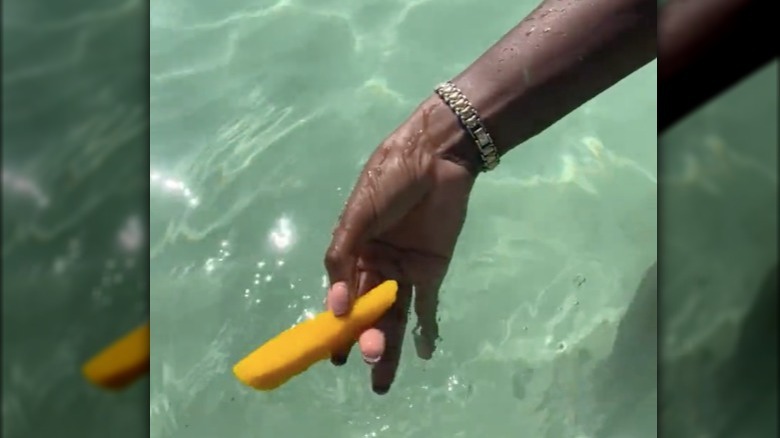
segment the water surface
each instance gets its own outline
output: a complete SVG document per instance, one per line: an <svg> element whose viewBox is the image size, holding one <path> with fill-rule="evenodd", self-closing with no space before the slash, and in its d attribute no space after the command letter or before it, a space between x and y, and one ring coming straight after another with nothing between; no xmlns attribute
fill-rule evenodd
<svg viewBox="0 0 780 438"><path fill-rule="evenodd" d="M451 437L496 436L573 437L586 432L597 412L588 382L590 367L609 352L615 324L629 302L645 269L656 259L656 65L650 64L511 154L498 171L481 178L473 195L470 214L442 293L440 313L443 340L433 360L425 363L406 353L393 391L381 398L370 392L367 368L357 359L338 369L322 363L273 394L259 393L241 386L230 373L231 365L270 336L320 309L325 283L322 259L334 221L363 163L375 147L441 81L454 76L537 5L532 1L372 1L356 2L314 1L248 2L239 0L226 3L152 2L150 19L151 313L152 326L151 431L153 437L273 436L392 437ZM651 436L652 430L638 430L636 437ZM642 414L654 419L653 408ZM577 352L586 348L590 359Z"/></svg>

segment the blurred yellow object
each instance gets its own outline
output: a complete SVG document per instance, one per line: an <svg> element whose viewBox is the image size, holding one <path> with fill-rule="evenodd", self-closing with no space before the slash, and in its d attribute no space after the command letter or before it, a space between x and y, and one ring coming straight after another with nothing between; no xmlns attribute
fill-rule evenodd
<svg viewBox="0 0 780 438"><path fill-rule="evenodd" d="M121 338L92 358L83 366L82 371L88 380L98 386L109 389L120 389L128 385L149 372L150 348L150 327L148 321Z"/></svg>
<svg viewBox="0 0 780 438"><path fill-rule="evenodd" d="M354 342L362 331L373 324L392 306L396 299L398 287L396 281L386 281L357 299L348 315L338 318L330 311L326 311L283 332L258 348L236 364L233 369L235 376L245 384L260 390L269 390L277 388L291 378L303 372L318 361L329 358L333 352Z"/></svg>

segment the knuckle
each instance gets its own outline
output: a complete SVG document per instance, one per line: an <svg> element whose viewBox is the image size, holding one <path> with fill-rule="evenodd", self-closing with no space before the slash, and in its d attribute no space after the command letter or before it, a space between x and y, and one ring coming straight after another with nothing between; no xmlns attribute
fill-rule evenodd
<svg viewBox="0 0 780 438"><path fill-rule="evenodd" d="M324 259L324 264L327 270L331 272L337 268L340 263L342 259L341 251L339 247L335 245L331 245L326 251Z"/></svg>

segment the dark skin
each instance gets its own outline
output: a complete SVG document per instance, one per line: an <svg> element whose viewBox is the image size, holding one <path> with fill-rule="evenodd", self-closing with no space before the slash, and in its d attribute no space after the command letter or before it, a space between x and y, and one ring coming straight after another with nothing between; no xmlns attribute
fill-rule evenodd
<svg viewBox="0 0 780 438"><path fill-rule="evenodd" d="M660 11L658 24L659 98L658 130L659 134L679 121L699 106L775 58L777 54L777 45L763 43L773 35L771 30L776 26L775 2L760 0L672 0Z"/></svg>
<svg viewBox="0 0 780 438"><path fill-rule="evenodd" d="M338 315L346 314L355 298L389 278L399 281L399 296L393 308L375 325L361 334L358 341L365 362L370 363L372 387L377 394L387 393L395 377L411 307L417 319L413 332L418 356L426 360L432 356L439 333L436 318L439 288L445 276L465 219L469 195L477 177L479 158L476 147L448 108L433 94L397 129L381 143L364 167L335 229L325 260L330 282L326 305ZM478 110L502 155L545 129L593 97L656 58L656 2L648 0L577 1L569 3L547 0L453 80ZM333 363L345 363L349 348L333 354Z"/></svg>
<svg viewBox="0 0 780 438"><path fill-rule="evenodd" d="M476 107L502 155L542 131L573 110L644 65L659 55L659 134L712 97L776 56L776 50L753 43L765 38L762 33L771 28L769 3L756 0L671 0L657 18L657 3L648 0L580 1L568 4L547 0L453 81ZM353 300L387 278L397 279L401 287L397 304L383 319L360 336L359 343L365 361L372 367L372 387L379 394L387 392L395 376L410 309L413 303L417 321L413 332L418 357L431 358L438 335L436 316L438 293L465 218L469 194L478 174L479 157L475 146L437 96L430 96L377 149L362 172L335 229L325 262L331 282L326 304L338 315L347 313ZM333 363L344 364L350 348L333 354Z"/></svg>

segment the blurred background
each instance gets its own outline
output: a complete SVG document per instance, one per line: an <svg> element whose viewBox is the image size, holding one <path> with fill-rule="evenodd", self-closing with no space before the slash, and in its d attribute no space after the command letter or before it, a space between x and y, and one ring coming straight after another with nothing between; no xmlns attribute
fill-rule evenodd
<svg viewBox="0 0 780 438"><path fill-rule="evenodd" d="M2 436L12 438L48 436L101 437L139 437L148 433L148 378L117 394L93 387L81 375L81 365L95 353L148 319L148 189L146 175L148 164L147 73L147 6L144 2L116 0L105 1L73 0L55 2L9 0L2 3L3 86L2 99L2 183L3 230L2 251Z"/></svg>
<svg viewBox="0 0 780 438"><path fill-rule="evenodd" d="M707 431L713 436L776 436L777 373L777 309L776 305L778 184L777 175L778 66L776 60L704 106L667 132L659 141L661 203L659 207L660 295L661 370L663 413L661 420L663 436L688 437ZM754 344L735 345L744 330Z"/></svg>

